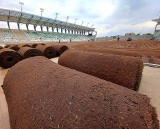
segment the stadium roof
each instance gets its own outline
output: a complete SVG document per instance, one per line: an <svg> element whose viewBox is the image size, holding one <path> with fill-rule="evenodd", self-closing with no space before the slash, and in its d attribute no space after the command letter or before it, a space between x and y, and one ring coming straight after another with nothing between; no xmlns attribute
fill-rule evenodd
<svg viewBox="0 0 160 129"><path fill-rule="evenodd" d="M5 21L21 23L27 24L31 24L35 25L33 24L39 25L53 27L57 27L67 29L79 30L88 31L94 31L95 29L96 28L92 28L79 25L75 24L62 21L49 18L41 16L36 15L23 12L21 12L13 10L4 9L0 8L0 21Z"/></svg>
<svg viewBox="0 0 160 129"><path fill-rule="evenodd" d="M157 22L158 26L160 23L160 18L156 19L152 20L152 21Z"/></svg>

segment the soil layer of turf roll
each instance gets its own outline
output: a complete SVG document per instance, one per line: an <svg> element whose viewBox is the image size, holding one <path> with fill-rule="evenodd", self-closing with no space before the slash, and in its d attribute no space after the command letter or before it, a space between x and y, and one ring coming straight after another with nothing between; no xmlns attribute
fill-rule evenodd
<svg viewBox="0 0 160 129"><path fill-rule="evenodd" d="M59 129L159 129L158 121L156 115L155 110L150 104L149 98L136 92L107 81L64 67L59 65L52 62L46 58L42 57L32 57L34 58L29 58L18 63L10 69L6 76L4 80L3 87L4 92L8 105L11 129L50 129L54 128Z"/></svg>
<svg viewBox="0 0 160 129"><path fill-rule="evenodd" d="M106 80L123 86L133 90L138 90L141 79L143 67L143 61L138 58L124 56L109 54L99 53L93 52L79 51L73 50L69 50L60 56L58 63L61 65L89 74L100 78Z"/></svg>
<svg viewBox="0 0 160 129"><path fill-rule="evenodd" d="M64 51L68 50L68 47L66 45L62 45L58 44L59 45L52 45L52 47L54 47L57 53L57 56L60 56Z"/></svg>
<svg viewBox="0 0 160 129"><path fill-rule="evenodd" d="M0 66L4 68L9 68L16 64L18 62L22 60L22 56L15 51L11 49L7 48L2 48L4 49L0 49Z"/></svg>
<svg viewBox="0 0 160 129"><path fill-rule="evenodd" d="M28 47L23 47L19 49L18 53L24 57L22 58L27 58L37 56L42 56L43 55L41 51L37 49Z"/></svg>
<svg viewBox="0 0 160 129"><path fill-rule="evenodd" d="M43 56L44 56L50 59L51 58L56 57L56 49L55 51L54 47L43 45L40 45L36 46L36 49L40 50L43 54Z"/></svg>

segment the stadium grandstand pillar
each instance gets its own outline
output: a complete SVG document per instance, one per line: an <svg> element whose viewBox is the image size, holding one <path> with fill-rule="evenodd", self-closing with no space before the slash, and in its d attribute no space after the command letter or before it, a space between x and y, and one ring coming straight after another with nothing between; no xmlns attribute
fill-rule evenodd
<svg viewBox="0 0 160 129"><path fill-rule="evenodd" d="M61 33L63 33L63 29L61 27Z"/></svg>
<svg viewBox="0 0 160 129"><path fill-rule="evenodd" d="M10 25L8 20L7 23L8 27L10 30Z"/></svg>
<svg viewBox="0 0 160 129"><path fill-rule="evenodd" d="M65 34L67 30L65 28Z"/></svg>
<svg viewBox="0 0 160 129"><path fill-rule="evenodd" d="M18 29L20 30L20 23L17 22Z"/></svg>
<svg viewBox="0 0 160 129"><path fill-rule="evenodd" d="M43 33L43 26L41 24L40 28L41 26L41 30Z"/></svg>
<svg viewBox="0 0 160 129"><path fill-rule="evenodd" d="M57 34L59 32L58 29L60 28L57 28Z"/></svg>
<svg viewBox="0 0 160 129"><path fill-rule="evenodd" d="M35 24L34 26L33 24L34 27L35 32L36 30L37 25Z"/></svg>
<svg viewBox="0 0 160 129"><path fill-rule="evenodd" d="M54 27L52 27L52 32L54 32Z"/></svg>
<svg viewBox="0 0 160 129"><path fill-rule="evenodd" d="M73 35L73 31L72 29L72 33Z"/></svg>
<svg viewBox="0 0 160 129"><path fill-rule="evenodd" d="M50 27L46 26L47 32L49 32L49 28Z"/></svg>
<svg viewBox="0 0 160 129"><path fill-rule="evenodd" d="M26 24L27 31L28 29L29 31L29 29L28 25L30 24Z"/></svg>

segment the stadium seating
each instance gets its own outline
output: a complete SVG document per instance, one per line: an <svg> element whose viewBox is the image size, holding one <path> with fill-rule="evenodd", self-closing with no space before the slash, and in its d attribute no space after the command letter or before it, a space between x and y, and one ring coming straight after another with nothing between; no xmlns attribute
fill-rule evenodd
<svg viewBox="0 0 160 129"><path fill-rule="evenodd" d="M62 42L79 41L89 41L95 39L95 36L80 35L70 34L61 33L49 32L34 31L20 30L1 29L0 30L0 42L13 42L11 43L18 42L60 42L58 41Z"/></svg>
<svg viewBox="0 0 160 129"><path fill-rule="evenodd" d="M13 34L11 30L4 29L0 29L0 41L3 42L17 42L18 41L14 34Z"/></svg>
<svg viewBox="0 0 160 129"><path fill-rule="evenodd" d="M154 39L159 40L160 40L160 30L156 30L154 34Z"/></svg>

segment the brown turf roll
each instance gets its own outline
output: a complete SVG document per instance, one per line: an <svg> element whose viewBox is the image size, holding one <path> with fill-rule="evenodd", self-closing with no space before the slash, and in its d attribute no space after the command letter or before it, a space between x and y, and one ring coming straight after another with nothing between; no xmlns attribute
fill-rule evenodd
<svg viewBox="0 0 160 129"><path fill-rule="evenodd" d="M0 45L0 49L3 49L5 47L1 46Z"/></svg>
<svg viewBox="0 0 160 129"><path fill-rule="evenodd" d="M61 55L64 51L68 50L68 47L66 45L62 45L58 44L59 45L52 45L52 47L54 47L57 52L57 56Z"/></svg>
<svg viewBox="0 0 160 129"><path fill-rule="evenodd" d="M4 48L7 48L11 45L5 45Z"/></svg>
<svg viewBox="0 0 160 129"><path fill-rule="evenodd" d="M107 81L64 67L59 65L52 62L46 58L42 57L34 57L22 61L15 65L7 74L4 80L3 87L7 102L9 111L10 123L12 129L50 129L54 128L59 129L159 129L158 119L154 108L150 104L149 98L136 92Z"/></svg>
<svg viewBox="0 0 160 129"><path fill-rule="evenodd" d="M61 65L89 74L100 78L126 87L130 89L137 90L138 90L141 79L143 67L143 62L138 58L124 56L109 54L100 53L92 52L80 51L72 50L68 50L60 56L58 63Z"/></svg>
<svg viewBox="0 0 160 129"><path fill-rule="evenodd" d="M56 57L56 49L55 51L54 47L42 45L38 45L37 47L36 45L36 49L40 50L43 54L43 56L44 56L50 59L51 58Z"/></svg>
<svg viewBox="0 0 160 129"><path fill-rule="evenodd" d="M11 67L21 60L22 60L22 56L15 51L11 49L7 48L3 48L5 49L1 49L0 52L0 66L4 68L10 68Z"/></svg>
<svg viewBox="0 0 160 129"><path fill-rule="evenodd" d="M42 52L40 50L33 48L27 47L23 47L19 49L18 53L24 57L22 58L27 58L37 56L42 56Z"/></svg>
<svg viewBox="0 0 160 129"><path fill-rule="evenodd" d="M46 45L43 43L39 44L32 44L32 46L30 47L35 48L39 45Z"/></svg>
<svg viewBox="0 0 160 129"><path fill-rule="evenodd" d="M34 48L39 44L32 44L32 48Z"/></svg>
<svg viewBox="0 0 160 129"><path fill-rule="evenodd" d="M23 47L32 47L32 46L28 44L24 44L24 45L21 46Z"/></svg>
<svg viewBox="0 0 160 129"><path fill-rule="evenodd" d="M16 51L17 51L21 48L17 46L19 45L15 45L7 47Z"/></svg>

